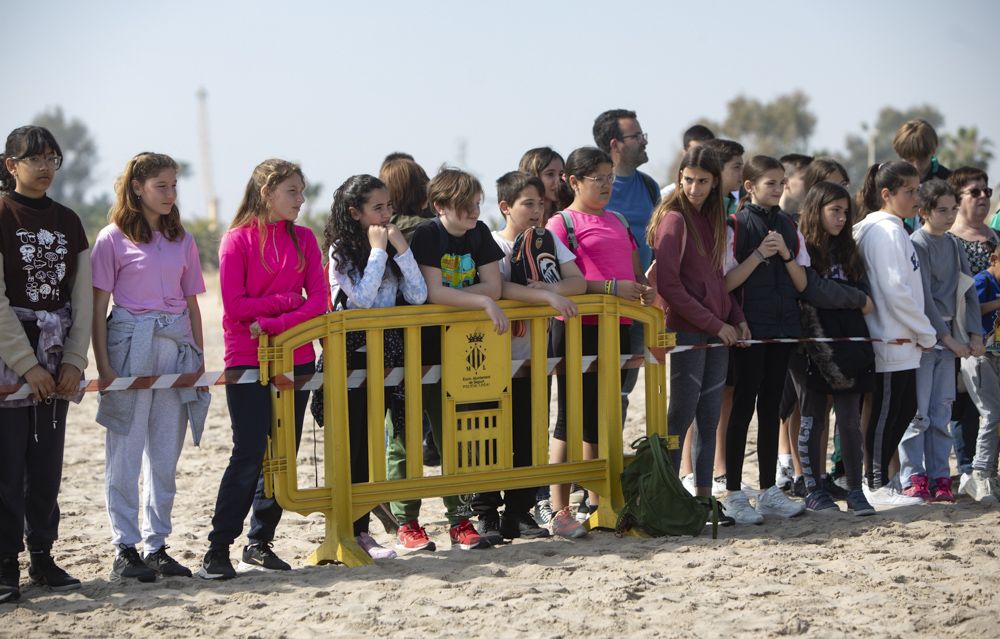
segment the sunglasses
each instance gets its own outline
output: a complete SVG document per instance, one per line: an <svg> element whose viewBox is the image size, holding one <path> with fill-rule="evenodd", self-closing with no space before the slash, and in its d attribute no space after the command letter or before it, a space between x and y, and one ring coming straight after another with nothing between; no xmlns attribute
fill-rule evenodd
<svg viewBox="0 0 1000 639"><path fill-rule="evenodd" d="M981 189L977 187L973 187L963 192L969 195L973 198L978 198L982 196L989 198L991 198L993 194L993 188L988 187Z"/></svg>

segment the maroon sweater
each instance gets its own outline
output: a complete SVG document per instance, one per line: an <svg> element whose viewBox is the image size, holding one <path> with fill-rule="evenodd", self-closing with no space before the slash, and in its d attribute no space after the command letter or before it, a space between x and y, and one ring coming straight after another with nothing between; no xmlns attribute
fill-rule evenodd
<svg viewBox="0 0 1000 639"><path fill-rule="evenodd" d="M671 211L664 216L657 229L655 242L657 305L666 311L666 329L673 331L697 332L715 336L725 322L734 326L745 320L739 305L731 294L727 292L721 265L712 260L713 246L712 231L707 219L699 214L694 217L693 224L704 244L704 256L699 249L699 245L691 232L685 233L684 217L678 212Z"/></svg>

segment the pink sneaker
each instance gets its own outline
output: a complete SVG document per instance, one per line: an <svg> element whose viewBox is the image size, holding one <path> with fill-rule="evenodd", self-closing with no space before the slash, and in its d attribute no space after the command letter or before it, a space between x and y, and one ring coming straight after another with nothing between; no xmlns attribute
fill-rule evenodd
<svg viewBox="0 0 1000 639"><path fill-rule="evenodd" d="M570 512L569 507L564 507L555 514L549 524L552 535L570 539L576 539L581 538L587 535L587 530L573 516Z"/></svg>
<svg viewBox="0 0 1000 639"><path fill-rule="evenodd" d="M486 548L490 548L490 543L479 535L468 519L463 519L457 524L451 527L449 532L453 548L457 546L462 550L466 550Z"/></svg>
<svg viewBox="0 0 1000 639"><path fill-rule="evenodd" d="M955 498L952 489L952 480L948 477L940 477L934 479L934 484L932 502L942 502L955 503Z"/></svg>
<svg viewBox="0 0 1000 639"><path fill-rule="evenodd" d="M919 474L915 474L910 477L911 485L903 491L903 494L909 497L916 497L928 502L933 500L930 492L928 479L926 475Z"/></svg>
<svg viewBox="0 0 1000 639"><path fill-rule="evenodd" d="M363 532L355 538L359 546L373 559L377 560L388 559L392 559L397 557L397 553L393 550L382 546L366 532Z"/></svg>

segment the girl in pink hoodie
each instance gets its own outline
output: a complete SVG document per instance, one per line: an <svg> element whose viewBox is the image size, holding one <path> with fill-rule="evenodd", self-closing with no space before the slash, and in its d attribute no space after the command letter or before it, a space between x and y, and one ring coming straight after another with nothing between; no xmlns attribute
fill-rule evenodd
<svg viewBox="0 0 1000 639"><path fill-rule="evenodd" d="M220 244L220 279L224 310L223 320L226 370L258 368L257 339L262 333L275 335L325 312L326 293L318 244L311 230L294 224L304 200L305 179L298 165L271 158L255 168L233 222ZM199 576L208 579L226 579L236 576L229 557L229 547L242 532L244 518L253 507L249 543L244 549L238 570L290 570L290 566L275 555L270 546L283 510L274 499L264 497L261 471L271 419L270 388L257 384L227 385L226 394L233 428L233 451L219 489L207 551ZM307 343L293 352L296 376L315 372L313 345ZM296 436L300 437L309 391L295 391Z"/></svg>

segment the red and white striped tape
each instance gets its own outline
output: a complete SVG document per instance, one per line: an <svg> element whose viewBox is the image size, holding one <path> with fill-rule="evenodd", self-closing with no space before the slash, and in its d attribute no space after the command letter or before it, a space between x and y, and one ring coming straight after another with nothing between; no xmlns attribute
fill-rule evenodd
<svg viewBox="0 0 1000 639"><path fill-rule="evenodd" d="M86 392L112 392L128 390L156 390L240 384L259 383L259 369L247 369L238 371L216 371L199 374L171 374L152 376L121 377L110 380L81 380L80 390ZM643 355L621 355L620 369L638 368L648 363L665 363L667 354L695 350L722 347L721 343L649 348ZM781 338L740 341L745 345L781 343L806 343L873 342L900 345L914 342L909 339L884 340L859 337L840 337L836 338ZM280 389L317 390L322 386L323 372L291 378L286 374L277 375L271 381ZM25 384L0 386L0 401L13 401L31 397L31 387ZM352 389L364 386L368 375L366 369L348 370L347 387ZM401 366L384 370L384 386L393 386L402 383L404 370ZM421 384L431 384L440 381L440 365L422 367ZM530 375L531 361L527 359L512 360L512 377L525 377ZM564 373L564 358L548 358L546 375ZM581 360L582 373L595 372L597 368L597 356L583 356Z"/></svg>

